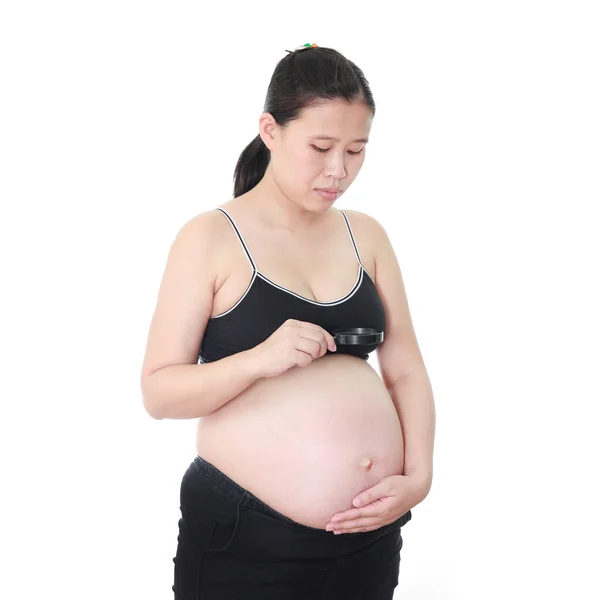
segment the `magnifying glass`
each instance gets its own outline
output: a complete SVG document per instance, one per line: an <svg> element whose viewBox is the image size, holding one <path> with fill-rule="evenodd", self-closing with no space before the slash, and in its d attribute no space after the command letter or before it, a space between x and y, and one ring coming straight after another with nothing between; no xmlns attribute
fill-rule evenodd
<svg viewBox="0 0 600 600"><path fill-rule="evenodd" d="M384 340L384 332L373 328L355 327L357 328L346 328L337 330L332 334L337 347L342 351L347 351L354 354L367 354L375 350Z"/></svg>

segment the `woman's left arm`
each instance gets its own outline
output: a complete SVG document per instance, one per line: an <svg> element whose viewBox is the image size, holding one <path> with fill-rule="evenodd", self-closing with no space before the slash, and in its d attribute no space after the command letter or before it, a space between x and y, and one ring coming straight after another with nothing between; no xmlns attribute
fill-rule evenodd
<svg viewBox="0 0 600 600"><path fill-rule="evenodd" d="M386 477L354 498L352 508L332 516L326 529L341 533L348 533L373 530L397 519L425 498L430 490L433 474L433 454L435 427L435 410L432 388L417 341L413 326L400 267L391 243L383 226L375 219L358 211L345 210L354 214L355 231L360 230L361 246L371 249L374 260L374 280L383 304L386 316L386 328L384 340L377 350L377 356L383 380L394 403L401 424L404 440L404 462L403 473Z"/></svg>
<svg viewBox="0 0 600 600"><path fill-rule="evenodd" d="M377 350L377 356L382 378L392 398L401 422L405 444L404 475L411 475L421 480L427 494L431 485L433 473L433 456L435 429L435 408L432 387L415 334L400 266L386 231L377 220L360 212L360 226L368 238L367 242L372 250L375 263L374 272L376 285L385 309L386 319L386 328L384 340Z"/></svg>

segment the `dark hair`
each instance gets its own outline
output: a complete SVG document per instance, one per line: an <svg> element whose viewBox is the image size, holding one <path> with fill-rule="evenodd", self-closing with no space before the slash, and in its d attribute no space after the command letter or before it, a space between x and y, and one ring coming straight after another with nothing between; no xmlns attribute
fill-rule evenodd
<svg viewBox="0 0 600 600"><path fill-rule="evenodd" d="M289 122L299 118L304 109L331 99L342 99L350 103L356 100L363 101L375 115L375 105L368 81L359 67L334 49L322 47L307 47L290 53L278 62L270 81L264 106L264 112L269 112L280 126L284 126ZM258 184L264 175L270 160L270 152L258 134L246 147L240 155L234 171L234 198L246 193Z"/></svg>

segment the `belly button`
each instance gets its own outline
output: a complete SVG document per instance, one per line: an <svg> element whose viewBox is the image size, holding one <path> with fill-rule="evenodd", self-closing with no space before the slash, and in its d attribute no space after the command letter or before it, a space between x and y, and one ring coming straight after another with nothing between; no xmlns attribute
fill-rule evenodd
<svg viewBox="0 0 600 600"><path fill-rule="evenodd" d="M368 458L363 458L361 461L361 465L366 471L370 470L373 464L373 463L372 459Z"/></svg>

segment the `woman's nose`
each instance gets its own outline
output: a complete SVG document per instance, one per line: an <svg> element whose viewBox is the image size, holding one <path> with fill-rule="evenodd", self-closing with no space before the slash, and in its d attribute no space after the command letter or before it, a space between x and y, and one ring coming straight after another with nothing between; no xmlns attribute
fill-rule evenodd
<svg viewBox="0 0 600 600"><path fill-rule="evenodd" d="M346 176L346 171L343 157L336 159L332 159L328 165L326 171L327 175L335 179L341 179Z"/></svg>

